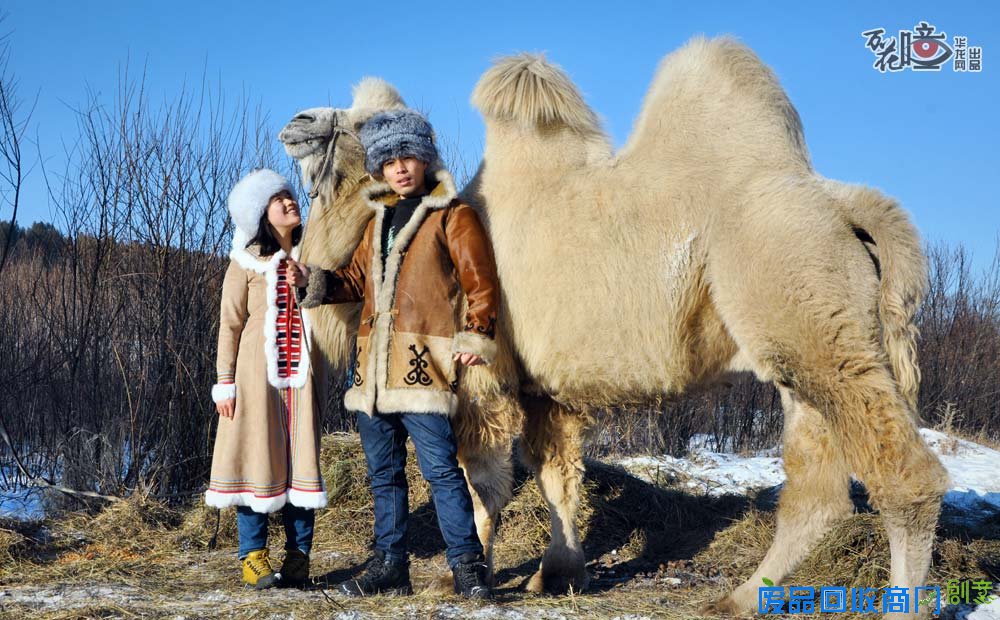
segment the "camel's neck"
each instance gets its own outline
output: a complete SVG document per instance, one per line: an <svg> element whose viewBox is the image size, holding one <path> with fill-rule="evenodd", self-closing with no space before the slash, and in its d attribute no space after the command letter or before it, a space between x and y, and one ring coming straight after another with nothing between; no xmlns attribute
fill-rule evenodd
<svg viewBox="0 0 1000 620"><path fill-rule="evenodd" d="M302 260L330 268L340 266L347 262L360 240L366 225L373 213L365 204L362 195L362 190L371 179L365 175L357 174L342 179L335 192L331 184L321 188L310 208L310 217L304 233Z"/></svg>

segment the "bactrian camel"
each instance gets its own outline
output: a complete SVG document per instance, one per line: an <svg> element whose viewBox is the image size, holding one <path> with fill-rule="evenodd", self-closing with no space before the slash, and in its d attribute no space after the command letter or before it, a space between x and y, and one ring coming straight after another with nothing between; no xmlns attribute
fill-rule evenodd
<svg viewBox="0 0 1000 620"><path fill-rule="evenodd" d="M584 468L580 448L588 410L675 396L735 371L750 371L779 388L785 414L783 452L787 481L780 496L774 542L751 578L711 606L717 613L738 614L754 611L763 577L779 583L837 520L851 514L850 475L862 480L885 523L891 550L890 585L913 588L926 579L946 472L918 435L914 313L925 291L926 267L916 232L896 202L872 189L825 179L812 170L799 117L774 75L748 48L728 38L696 39L663 59L626 145L616 153L594 114L565 73L539 56L522 55L501 59L482 76L471 97L486 122L483 162L463 196L479 210L494 246L504 300L497 332L506 342L500 362L467 371L461 381L462 409L457 418L463 463L476 504L479 533L490 550L495 517L511 495L510 440L520 431L523 458L532 468L552 515L552 539L528 588L554 590L586 586L585 556L574 524ZM368 80L359 91L379 104L357 100L350 110L313 109L296 116L281 134L289 153L300 160L306 183L319 178L307 238L326 247L325 267L343 264L370 211L351 193L365 181L356 137L337 128L357 129L357 108L402 106L400 96L384 82ZM327 325L330 350L342 352L345 330ZM330 360L339 369L344 355Z"/></svg>

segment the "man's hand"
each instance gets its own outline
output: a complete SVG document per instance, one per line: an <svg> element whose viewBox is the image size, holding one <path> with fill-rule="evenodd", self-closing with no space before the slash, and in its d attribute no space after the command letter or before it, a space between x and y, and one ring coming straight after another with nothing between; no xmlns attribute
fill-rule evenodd
<svg viewBox="0 0 1000 620"><path fill-rule="evenodd" d="M286 278L294 287L299 288L307 286L310 270L306 265L300 263L289 257L287 260Z"/></svg>
<svg viewBox="0 0 1000 620"><path fill-rule="evenodd" d="M467 366L476 366L485 364L485 361L478 355L471 353L462 353L456 352L452 359L458 361Z"/></svg>
<svg viewBox="0 0 1000 620"><path fill-rule="evenodd" d="M233 419L235 414L235 398L221 401L217 403L216 402L218 414L223 417Z"/></svg>

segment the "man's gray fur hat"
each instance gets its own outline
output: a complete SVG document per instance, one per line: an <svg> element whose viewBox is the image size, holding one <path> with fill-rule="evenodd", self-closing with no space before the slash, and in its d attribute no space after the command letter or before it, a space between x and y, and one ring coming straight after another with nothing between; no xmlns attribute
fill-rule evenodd
<svg viewBox="0 0 1000 620"><path fill-rule="evenodd" d="M360 131L360 140L366 153L365 166L366 170L375 177L381 177L381 169L384 162L397 158L414 157L429 164L434 163L438 157L431 125L420 113L410 109L404 109L384 112L374 116L363 125Z"/></svg>
<svg viewBox="0 0 1000 620"><path fill-rule="evenodd" d="M280 174L272 170L264 168L253 171L242 178L232 189L228 198L228 207L234 223L238 231L248 239L253 238L257 233L260 221L272 197L285 189L297 200L295 192L288 180Z"/></svg>

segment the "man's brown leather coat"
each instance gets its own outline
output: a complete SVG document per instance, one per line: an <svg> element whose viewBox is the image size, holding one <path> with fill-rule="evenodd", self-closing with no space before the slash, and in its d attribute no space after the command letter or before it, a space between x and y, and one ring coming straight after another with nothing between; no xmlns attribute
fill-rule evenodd
<svg viewBox="0 0 1000 620"><path fill-rule="evenodd" d="M309 308L320 304L364 301L357 341L357 367L344 403L348 410L376 413L433 413L452 415L457 407L457 363L452 359L455 352L477 353L489 364L496 356L495 332L499 299L499 287L491 245L477 214L471 207L459 201L451 175L442 169L427 181L432 191L422 199L408 223L401 229L383 264L380 232L387 211L399 200L386 184L376 184L366 191L365 200L376 211L348 265L333 271L312 268L306 289L299 289L302 307ZM463 292L467 301L467 311L461 312Z"/></svg>

